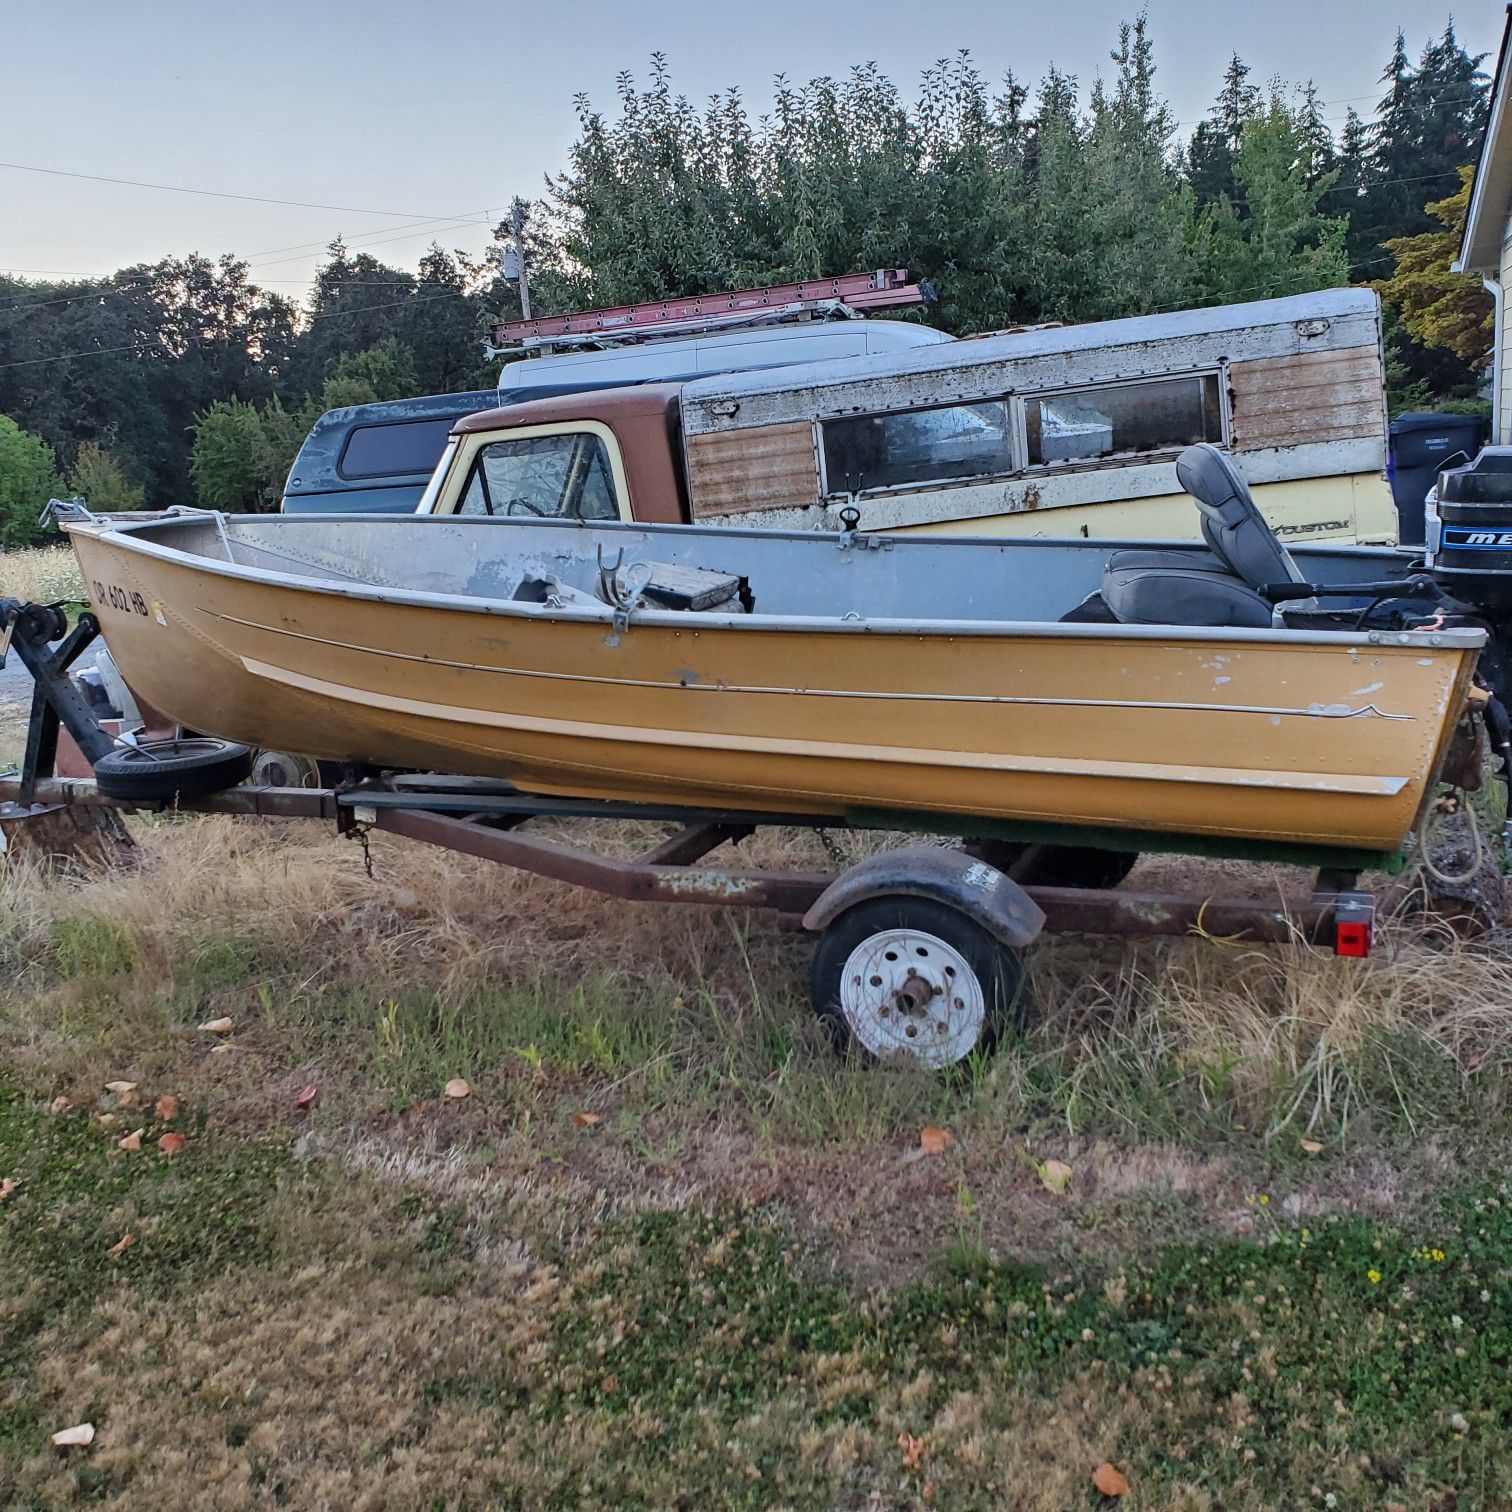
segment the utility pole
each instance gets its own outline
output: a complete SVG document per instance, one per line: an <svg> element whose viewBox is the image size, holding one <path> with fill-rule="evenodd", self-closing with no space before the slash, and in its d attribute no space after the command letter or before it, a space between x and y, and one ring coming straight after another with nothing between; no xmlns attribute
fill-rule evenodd
<svg viewBox="0 0 1512 1512"><path fill-rule="evenodd" d="M523 234L528 206L523 199L516 197L511 205L510 220L513 237L522 319L529 320L532 316L525 247Z"/></svg>

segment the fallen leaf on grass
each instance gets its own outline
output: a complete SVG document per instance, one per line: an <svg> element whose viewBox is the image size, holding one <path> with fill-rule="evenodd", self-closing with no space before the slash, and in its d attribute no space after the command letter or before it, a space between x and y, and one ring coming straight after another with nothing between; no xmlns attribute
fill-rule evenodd
<svg viewBox="0 0 1512 1512"><path fill-rule="evenodd" d="M120 1258L136 1241L135 1236L128 1232L114 1245L107 1250L107 1254L112 1258Z"/></svg>
<svg viewBox="0 0 1512 1512"><path fill-rule="evenodd" d="M234 1028L234 1020L229 1017L220 1017L201 1023L198 1027L199 1031L219 1035L230 1034Z"/></svg>
<svg viewBox="0 0 1512 1512"><path fill-rule="evenodd" d="M54 1114L61 1114L70 1110L73 1105L71 1099L63 1095L59 1095L53 1099L49 1106L49 1111Z"/></svg>
<svg viewBox="0 0 1512 1512"><path fill-rule="evenodd" d="M156 1119L161 1122L170 1122L178 1115L179 1105L177 1097L172 1094L166 1094L157 1100L154 1110Z"/></svg>
<svg viewBox="0 0 1512 1512"><path fill-rule="evenodd" d="M187 1142L184 1136L170 1132L160 1136L157 1142L158 1149L165 1156L174 1156L182 1150Z"/></svg>
<svg viewBox="0 0 1512 1512"><path fill-rule="evenodd" d="M925 1155L934 1156L942 1154L956 1143L955 1136L944 1128L929 1126L921 1130L919 1148Z"/></svg>
<svg viewBox="0 0 1512 1512"><path fill-rule="evenodd" d="M581 1127L592 1127L602 1122L602 1115L598 1113L589 1111L582 1111L572 1114L572 1122Z"/></svg>
<svg viewBox="0 0 1512 1512"><path fill-rule="evenodd" d="M119 1080L113 1080L104 1084L105 1090L122 1098L127 1094L134 1092L138 1084L134 1082Z"/></svg>
<svg viewBox="0 0 1512 1512"><path fill-rule="evenodd" d="M1095 1487L1102 1495L1109 1497L1122 1497L1130 1490L1130 1484L1127 1478L1109 1462L1103 1462L1093 1471L1092 1480Z"/></svg>
<svg viewBox="0 0 1512 1512"><path fill-rule="evenodd" d="M458 1077L447 1081L444 1091L445 1096L450 1099L464 1099L470 1096L472 1091L470 1085L465 1079Z"/></svg>
<svg viewBox="0 0 1512 1512"><path fill-rule="evenodd" d="M145 1129L140 1128L120 1138L118 1142L118 1148L132 1153L140 1150Z"/></svg>
<svg viewBox="0 0 1512 1512"><path fill-rule="evenodd" d="M20 1183L18 1178L5 1177L0 1179L0 1201L4 1201L16 1190Z"/></svg>
<svg viewBox="0 0 1512 1512"><path fill-rule="evenodd" d="M86 1446L93 1442L95 1430L92 1424L87 1422L53 1433L48 1441L57 1447Z"/></svg>
<svg viewBox="0 0 1512 1512"><path fill-rule="evenodd" d="M1323 1151L1324 1147L1322 1142L1310 1139L1302 1139L1300 1142L1301 1149L1308 1155L1318 1155Z"/></svg>
<svg viewBox="0 0 1512 1512"><path fill-rule="evenodd" d="M898 1443L903 1455L903 1461L906 1468L912 1469L917 1468L924 1455L926 1445L923 1439L904 1432L898 1436Z"/></svg>
<svg viewBox="0 0 1512 1512"><path fill-rule="evenodd" d="M1045 1188L1053 1193L1060 1194L1065 1192L1074 1174L1073 1170L1067 1163L1052 1159L1036 1165L1037 1174Z"/></svg>
<svg viewBox="0 0 1512 1512"><path fill-rule="evenodd" d="M302 1111L307 1109L317 1100L318 1090L316 1084L312 1083L306 1085L296 1096L294 1100L295 1108Z"/></svg>

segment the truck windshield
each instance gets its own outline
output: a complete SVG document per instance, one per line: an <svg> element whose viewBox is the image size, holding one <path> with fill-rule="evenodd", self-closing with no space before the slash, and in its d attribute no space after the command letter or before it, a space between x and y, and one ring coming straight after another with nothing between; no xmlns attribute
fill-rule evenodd
<svg viewBox="0 0 1512 1512"><path fill-rule="evenodd" d="M479 450L457 511L463 514L515 515L616 519L619 513L608 453L602 438L588 431L517 437L488 443Z"/></svg>

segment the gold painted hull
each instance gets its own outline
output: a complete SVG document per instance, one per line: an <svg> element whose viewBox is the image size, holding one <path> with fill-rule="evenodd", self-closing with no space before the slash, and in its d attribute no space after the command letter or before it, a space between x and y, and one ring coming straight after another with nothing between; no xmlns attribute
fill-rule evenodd
<svg viewBox="0 0 1512 1512"><path fill-rule="evenodd" d="M369 595L202 562L186 553L132 550L129 531L71 525L70 534L115 661L134 690L184 725L251 744L388 766L505 777L536 792L818 814L887 810L1394 851L1412 827L1462 708L1478 645L1474 636L1371 638L1081 625L884 626L638 613L626 628L515 605Z"/></svg>

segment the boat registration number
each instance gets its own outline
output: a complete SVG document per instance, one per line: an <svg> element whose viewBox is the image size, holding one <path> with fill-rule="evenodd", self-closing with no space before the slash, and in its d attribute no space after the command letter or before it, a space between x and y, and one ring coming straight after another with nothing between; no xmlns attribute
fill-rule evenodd
<svg viewBox="0 0 1512 1512"><path fill-rule="evenodd" d="M146 602L140 593L115 585L106 585L95 579L91 584L93 599L102 607L108 607L127 613L135 613L145 617L150 613Z"/></svg>

